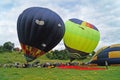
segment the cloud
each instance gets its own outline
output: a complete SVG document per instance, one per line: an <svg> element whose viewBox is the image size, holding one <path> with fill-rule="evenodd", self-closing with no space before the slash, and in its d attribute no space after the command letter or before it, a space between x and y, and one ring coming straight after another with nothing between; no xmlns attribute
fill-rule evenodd
<svg viewBox="0 0 120 80"><path fill-rule="evenodd" d="M120 6L119 8L120 1L118 0L98 0L100 1L92 0L18 0L2 0L4 1L0 2L0 39L0 45L7 41L13 41L17 47L18 45L19 47L19 43L16 30L17 24L17 19L20 13L27 8L30 7L36 6L49 8L50 9L54 11L59 14L64 21L64 22L71 18L77 18L88 22L93 24L99 29L101 36L100 42L99 43L97 47L98 48L105 45L109 45L115 43L120 43L120 36L119 38L120 30L120 22L119 24L120 18ZM64 47L62 40L59 45L54 48L56 49L63 49Z"/></svg>

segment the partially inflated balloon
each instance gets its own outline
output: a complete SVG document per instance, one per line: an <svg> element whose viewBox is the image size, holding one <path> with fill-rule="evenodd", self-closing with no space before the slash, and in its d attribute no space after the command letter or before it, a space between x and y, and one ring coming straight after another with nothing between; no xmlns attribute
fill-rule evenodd
<svg viewBox="0 0 120 80"><path fill-rule="evenodd" d="M104 65L108 65L106 64L110 65L116 64L120 64L120 44L112 44L114 45L106 46L105 46L99 49L92 58L89 63L93 64ZM108 63L106 63L106 62L107 62Z"/></svg>
<svg viewBox="0 0 120 80"><path fill-rule="evenodd" d="M46 8L38 7L33 7L29 8L23 11L20 15L17 22L17 27L18 37L23 51L26 59L28 62L33 60L47 52L53 48L60 42L63 37L65 30L64 24L63 21L60 16L51 10Z"/></svg>
<svg viewBox="0 0 120 80"><path fill-rule="evenodd" d="M65 22L65 26L66 30L64 37L64 43L69 52L77 54L75 53L77 53L81 56L85 56L92 52L96 47L100 39L100 34L97 28L93 25L87 22L77 19L73 18L74 19L69 19L69 20Z"/></svg>

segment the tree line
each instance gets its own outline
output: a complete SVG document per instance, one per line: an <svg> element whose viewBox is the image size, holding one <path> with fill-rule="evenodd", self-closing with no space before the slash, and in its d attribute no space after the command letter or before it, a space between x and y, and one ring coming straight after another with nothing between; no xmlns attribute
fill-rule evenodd
<svg viewBox="0 0 120 80"><path fill-rule="evenodd" d="M0 45L0 52L9 51L13 51L15 46L14 43L13 43L9 41L7 42L6 42L2 45Z"/></svg>
<svg viewBox="0 0 120 80"><path fill-rule="evenodd" d="M70 53L68 50L64 49L65 50L52 50L46 53L45 56L50 59L57 59L62 60L66 60L70 59L71 54ZM13 43L9 41L7 42L6 42L2 45L0 45L0 52L11 51L20 51L20 49L19 48L15 48L15 47L14 43ZM84 59L87 57L83 57L79 56L81 57L77 56L76 59ZM76 56L76 55L75 54L75 56Z"/></svg>

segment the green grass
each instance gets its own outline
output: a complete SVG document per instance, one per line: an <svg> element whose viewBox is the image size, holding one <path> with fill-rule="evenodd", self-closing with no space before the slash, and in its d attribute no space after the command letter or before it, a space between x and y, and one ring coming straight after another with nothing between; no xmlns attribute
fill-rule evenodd
<svg viewBox="0 0 120 80"><path fill-rule="evenodd" d="M119 80L120 78L119 73L120 75L120 66L109 66L109 69L107 70L101 70L93 71L95 70L89 71L85 71L79 70L67 69L66 71L66 69L50 68L51 69L47 68L0 68L0 80ZM25 62L25 60L23 56L21 55L23 54L18 54L17 52L14 52L10 53L0 53L0 64L8 63L11 62L11 63L19 61L17 62ZM57 62L55 61L62 62L68 62L64 60L65 61L59 60L50 60L48 59L44 56L41 57L37 59L41 61L42 62Z"/></svg>
<svg viewBox="0 0 120 80"><path fill-rule="evenodd" d="M25 58L24 58L23 54L17 53L19 52L2 52L4 53L0 53L0 62L1 64L5 63L9 63L20 62L25 62Z"/></svg>
<svg viewBox="0 0 120 80"><path fill-rule="evenodd" d="M46 68L5 68L7 69L0 68L0 80L119 80L120 78L119 74L120 72L120 68L118 65L117 67L113 66L111 68L110 66L108 70L94 71L88 71L72 70L67 70L55 68L50 69Z"/></svg>
<svg viewBox="0 0 120 80"><path fill-rule="evenodd" d="M9 63L21 62L22 63L26 62L26 61L22 53L21 54L17 52L3 52L5 53L0 53L0 64ZM48 59L45 55L41 56L35 60L39 60L41 63L48 62L67 62L70 60L52 60Z"/></svg>

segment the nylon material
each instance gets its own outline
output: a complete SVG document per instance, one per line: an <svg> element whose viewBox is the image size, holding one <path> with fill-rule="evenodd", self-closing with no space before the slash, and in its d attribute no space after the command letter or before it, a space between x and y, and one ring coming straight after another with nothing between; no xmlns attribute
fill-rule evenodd
<svg viewBox="0 0 120 80"><path fill-rule="evenodd" d="M89 48L89 52L90 54L93 50L94 52L94 50L98 44L97 42L91 45L94 45L90 47L92 48ZM90 51L90 49L91 49L91 50Z"/></svg>
<svg viewBox="0 0 120 80"><path fill-rule="evenodd" d="M61 41L60 37L59 40L53 43L53 45L56 45ZM57 35L54 39L55 41L55 38L58 39ZM51 47L53 48L54 46ZM58 35L59 37L59 34ZM61 38L62 38L62 37L61 36Z"/></svg>
<svg viewBox="0 0 120 80"><path fill-rule="evenodd" d="M34 23L32 24L32 28L31 28L33 32L30 34L30 37L32 35L31 39L30 40L32 41L30 43L31 46L36 46L37 48L41 49L41 46L40 45L42 43L48 44L50 41L48 41L47 39L48 39L47 37L50 33L48 33L48 31L52 31L52 30L49 30L49 29L52 29L48 27L49 29L46 29L43 27L42 29L41 26L40 26L39 25L37 26L37 24L35 24L35 21L33 21ZM39 14L43 14L41 12L36 13L35 17L32 19L35 20L35 18L38 19L40 17L40 19L45 20L47 19L47 16L44 16L42 15L42 18L41 18L41 15L39 16ZM51 16L51 18L50 18L49 21L53 21L53 20L50 20L51 19L56 16ZM49 25L48 26L53 25L53 24L48 23ZM43 40L47 40L47 42L43 42ZM43 36L41 34L47 34ZM37 9L32 12L35 12ZM44 15L48 13L44 13ZM54 42L52 44L56 43L56 42ZM51 14L51 15L54 15L54 14ZM39 16L39 17L36 17L36 16ZM62 20L61 18L58 18ZM55 23L55 22L52 22L52 23ZM55 45L52 45L54 47ZM45 33L47 32L48 34ZM46 48L47 50L49 49ZM56 32L58 32L57 30ZM38 40L37 42L36 40ZM58 23L56 24L57 25ZM29 41L26 41L29 42ZM43 17L45 17L43 18ZM33 29L35 29L33 30ZM33 45L33 44L35 44ZM38 11L39 11L39 10ZM48 12L48 11L47 11ZM50 15L50 14L49 14ZM56 21L56 20L55 21ZM47 26L47 25L46 26ZM56 29L56 28L55 28ZM53 30L54 31L54 30ZM43 33L44 32L44 33ZM52 32L53 33L53 32ZM64 32L63 32L64 33ZM53 36L54 37L54 36ZM61 37L60 37L61 38ZM57 38L58 39L58 38ZM51 40L52 41L52 40ZM60 40L59 40L60 41ZM32 44L32 45L31 44ZM39 46L40 46L40 47ZM48 47L49 48L49 47ZM50 47L51 48L51 47Z"/></svg>
<svg viewBox="0 0 120 80"><path fill-rule="evenodd" d="M99 41L100 39L100 33L98 32L95 34L94 32L95 38L95 39Z"/></svg>
<svg viewBox="0 0 120 80"><path fill-rule="evenodd" d="M26 13L23 14L27 16L23 18L26 18L25 23L30 23L28 24L24 24L24 30L26 30L22 32L24 32L25 39L25 43L29 45L31 44L29 44L29 40L30 34L29 36L31 29L31 21L32 23L31 18L32 20L33 16L29 16L28 13L31 13L32 15L32 11L31 10L27 10Z"/></svg>
<svg viewBox="0 0 120 80"><path fill-rule="evenodd" d="M94 26L91 24L86 22L86 26L87 26L92 29L94 29Z"/></svg>
<svg viewBox="0 0 120 80"><path fill-rule="evenodd" d="M73 27L76 26L74 25L78 26L80 25L72 23L69 21L68 20L65 24L67 32L71 33L75 33L76 32L74 31L79 32L75 30L77 29ZM69 27L68 28L68 26L69 26ZM71 29L72 29L72 30L71 31Z"/></svg>
<svg viewBox="0 0 120 80"><path fill-rule="evenodd" d="M98 42L100 37L98 36L100 35L99 32L93 29L88 29L89 33L89 35L91 35L89 38L94 40ZM87 33L87 35L88 35L88 34ZM93 38L93 36L94 36L94 37Z"/></svg>
<svg viewBox="0 0 120 80"><path fill-rule="evenodd" d="M95 35L96 33L91 33L91 38L92 38L91 43L90 43L91 45L88 47L88 50L89 52L92 52L96 47L98 45L98 42L100 40L100 37L99 36L100 34L98 33L98 35ZM97 39L96 37L98 37ZM94 37L93 37L94 36ZM92 44L91 43L92 43Z"/></svg>
<svg viewBox="0 0 120 80"><path fill-rule="evenodd" d="M77 35L83 37L85 37L85 35L82 35L85 34L85 31L81 29L76 29L75 30L74 25L79 26L81 25L75 24L68 24L72 26L67 27L68 23L66 26L66 29L69 31L66 31L73 34L74 32L75 37ZM83 33L83 34L79 34L82 33ZM68 35L67 33L66 35ZM71 31L71 29L72 29L72 30Z"/></svg>
<svg viewBox="0 0 120 80"><path fill-rule="evenodd" d="M98 43L99 42L91 41L93 42L89 41L88 45L89 44L88 46L90 47L86 48L86 49L90 54L96 47ZM85 46L87 46L86 44ZM91 43L92 43L92 44L91 45Z"/></svg>
<svg viewBox="0 0 120 80"><path fill-rule="evenodd" d="M84 25L82 26L86 27L90 29L94 29L92 25L90 23L86 22L83 21L81 25Z"/></svg>
<svg viewBox="0 0 120 80"><path fill-rule="evenodd" d="M86 24L87 23L83 21L81 24L82 25L85 27L87 27Z"/></svg>
<svg viewBox="0 0 120 80"><path fill-rule="evenodd" d="M98 66L98 60L94 60L89 63L97 64Z"/></svg>
<svg viewBox="0 0 120 80"><path fill-rule="evenodd" d="M114 44L109 47L111 48L116 47L120 47L120 44Z"/></svg>
<svg viewBox="0 0 120 80"><path fill-rule="evenodd" d="M25 28L24 29L25 26L25 22L22 22L20 26L23 26L24 26L24 27L23 27L21 27L21 33L22 31L21 37L22 41L21 42L25 43L26 42L25 37L25 31L24 33L25 29ZM22 21L24 21L26 19L22 17Z"/></svg>
<svg viewBox="0 0 120 80"><path fill-rule="evenodd" d="M120 58L112 58L108 59L109 63L110 64L120 64Z"/></svg>
<svg viewBox="0 0 120 80"><path fill-rule="evenodd" d="M90 30L93 30L95 32L97 31L92 29ZM75 30L74 32L76 32ZM89 34L85 34L87 35ZM96 39L95 37L94 39ZM85 27L85 26L84 25L84 27ZM78 32L78 31L77 30L77 32ZM98 34L98 31L97 32ZM87 37L88 37L89 36L87 36ZM97 39L97 41L98 41L98 40Z"/></svg>
<svg viewBox="0 0 120 80"><path fill-rule="evenodd" d="M105 65L105 61L107 61L110 65L115 64L120 64L120 58L105 58L98 60L99 59L91 61L91 63L92 63L100 65Z"/></svg>
<svg viewBox="0 0 120 80"><path fill-rule="evenodd" d="M89 41L91 41L85 38L83 38L79 41L81 41L81 46L80 47L82 48L79 48L79 45L76 46L78 46L78 50L81 50L85 52L89 52L88 51L86 47L89 45Z"/></svg>
<svg viewBox="0 0 120 80"><path fill-rule="evenodd" d="M92 50L93 52L96 47L95 43L92 43L92 45L89 45L88 49L87 50L89 54L90 52L91 54Z"/></svg>
<svg viewBox="0 0 120 80"><path fill-rule="evenodd" d="M120 51L120 47L113 47L113 48L108 47L101 52L99 53L99 55L103 54L104 53L104 55L108 55L108 52L111 52L111 51ZM105 53L107 53L105 54Z"/></svg>
<svg viewBox="0 0 120 80"><path fill-rule="evenodd" d="M77 48L74 49L79 50L83 50L83 46L81 46L85 44L84 43L84 38L77 36L74 38L75 39L75 43L77 44L74 45L73 43L74 46L73 47L75 46ZM82 40L83 42L81 42ZM73 40L73 41L74 41L74 40Z"/></svg>
<svg viewBox="0 0 120 80"><path fill-rule="evenodd" d="M28 18L30 18L28 14L26 14L31 12L30 10L24 11L24 14L22 13L23 16L22 16L24 20L23 21L24 23L21 28L23 28L22 32L23 34L22 38L23 36L24 38L24 42L27 44L29 44L28 40L27 42L28 37L27 36L27 31L26 33L27 29L28 29L29 32L29 28L26 27L29 25L25 23L28 22ZM21 24L22 24L22 23L21 22Z"/></svg>
<svg viewBox="0 0 120 80"><path fill-rule="evenodd" d="M94 56L92 59L93 61L96 60L97 60L97 56Z"/></svg>
<svg viewBox="0 0 120 80"><path fill-rule="evenodd" d="M46 47L46 51L50 50L48 49L52 47L53 47L56 40L52 39L56 37L57 34L59 37L60 30L56 28L58 28L57 25L59 21L54 21L53 23L55 24L50 24L54 26L56 27L52 28L52 26L51 27L49 30L50 30L48 34L49 35L46 39L46 42L48 46ZM56 16L51 16L51 18L54 17ZM53 46L50 45L52 44ZM56 31L56 29L57 29L57 30ZM51 42L52 42L53 43L51 43Z"/></svg>
<svg viewBox="0 0 120 80"><path fill-rule="evenodd" d="M41 56L41 50L38 49L27 45L25 45L25 54L26 56L27 54L30 59L29 55L32 56L37 58L40 54Z"/></svg>
<svg viewBox="0 0 120 80"><path fill-rule="evenodd" d="M69 21L67 21L66 25L65 24L67 31L68 32L73 34L74 32L74 35L83 36L85 35L83 35L85 32L85 31L81 29L77 28L79 29L74 28L75 25L75 27L78 26L79 28L80 25L73 23L72 23ZM69 27L66 26L70 25ZM80 34L80 33L84 33L82 34Z"/></svg>
<svg viewBox="0 0 120 80"><path fill-rule="evenodd" d="M109 52L109 56L108 54L109 58L120 58L120 51L113 51Z"/></svg>
<svg viewBox="0 0 120 80"><path fill-rule="evenodd" d="M21 14L18 18L17 23L18 21L17 26L17 34L19 37L18 36L19 41L21 41L21 37L20 33L21 33L20 29L19 25L20 27L21 18L22 20ZM18 22L19 20L20 22ZM19 30L19 31L18 32L18 30Z"/></svg>
<svg viewBox="0 0 120 80"><path fill-rule="evenodd" d="M69 47L77 50L81 50L81 51L87 52L87 53L91 51L88 51L86 48L83 48L84 45L85 47L88 46L91 41L88 40L84 38L81 38L81 39L79 38L80 40L85 41L82 44L78 44L79 43L79 40L77 41L76 37L75 39L73 39L73 41L72 40L69 41L69 40L67 40L68 42L65 42L65 43L68 46L69 45ZM75 43L74 44L72 42L74 41ZM86 42L89 42L86 44ZM72 37L72 34L71 37ZM66 41L66 40L65 41ZM76 48L75 48L76 47Z"/></svg>
<svg viewBox="0 0 120 80"><path fill-rule="evenodd" d="M107 47L104 49L99 53L98 54L97 56L99 57L97 58L108 57L108 55L109 47ZM104 54L103 55L103 53L104 53ZM106 56L103 56L104 55Z"/></svg>
<svg viewBox="0 0 120 80"><path fill-rule="evenodd" d="M41 20L41 16L44 15L39 11L37 9L38 13L37 12L32 21L32 25L31 25L31 33L30 33L30 39L29 40L30 40L30 43L33 45L35 43L38 44L36 40L37 39L37 33L41 31L41 28L43 27L38 25L35 23L35 20ZM41 43L40 41L42 40L39 40L40 43ZM40 36L39 36L40 39ZM43 11L43 10L42 10ZM40 16L39 16L40 15ZM38 16L39 16L39 17Z"/></svg>
<svg viewBox="0 0 120 80"><path fill-rule="evenodd" d="M65 44L68 46L69 44L69 47L79 51L79 50L84 52L88 53L93 51L97 45L100 38L100 36L98 35L100 35L98 31L92 28L86 26L86 22L83 22L81 25L79 24L74 23L74 20L73 22L69 21L68 20L65 24L67 30L68 30L65 34L65 36L64 38L67 38L67 39L65 39L66 41L65 40ZM74 39L71 39L70 37L71 41L67 40L68 39L69 39L69 37L66 37L66 36L70 36ZM83 29L77 28L77 25L79 27L85 28ZM75 42L73 45L72 43L70 42ZM76 28L74 28L75 26Z"/></svg>
<svg viewBox="0 0 120 80"><path fill-rule="evenodd" d="M47 25L46 27L47 23L46 25L47 21L45 15L46 13L43 9L44 14L43 14L40 12L38 15L41 13L42 14L42 16L41 14L39 18L41 19L38 19L44 21L44 26L40 26L39 24L36 28L38 28L35 30L37 30L36 34L37 32L36 37L36 42L35 40L36 45L38 48L43 50L43 47L40 45L43 43L47 44L46 43L42 41L45 41L47 33L48 29L49 30ZM43 34L45 35L42 35Z"/></svg>
<svg viewBox="0 0 120 80"><path fill-rule="evenodd" d="M24 50L24 53L28 55L29 58L29 54L34 57L38 56L40 52L40 56L41 55L45 52L42 51L42 52L37 51L39 52L33 51L33 49L34 48L36 51L36 48L41 50L42 48L41 43L43 43L47 45L48 47L46 48L45 46L43 50L49 51L50 50L54 47L59 43L63 36L65 31L64 24L62 20L59 15L58 16L55 12L51 12L51 10L43 8L37 7L33 7L28 9L27 9L23 11L23 12L19 17L17 23L18 21L17 26L17 28L19 40L21 43L26 44L25 49L23 49L24 46L21 45L22 49ZM36 18L37 20L41 20L46 21L44 25L39 25L35 23ZM58 24L63 25L60 27L58 27ZM33 47L32 49L30 49L32 48L27 45L29 45ZM49 47L48 45L49 43Z"/></svg>
<svg viewBox="0 0 120 80"><path fill-rule="evenodd" d="M90 53L92 51L90 50L89 52L89 47L91 43L91 40L86 40L86 41L83 46L86 46L84 49L85 52ZM91 45L90 49L92 47ZM87 42L87 43L86 44L86 42ZM92 42L92 44L93 44L93 43Z"/></svg>
<svg viewBox="0 0 120 80"><path fill-rule="evenodd" d="M109 52L112 51L120 51L120 47L112 47L114 48L110 48L109 51Z"/></svg>
<svg viewBox="0 0 120 80"><path fill-rule="evenodd" d="M86 34L88 38L87 39L91 41L85 41L88 43L84 43L88 45L85 45L89 47L85 47L85 52L87 49L88 52L92 52L92 51L96 46L96 42L97 44L99 40L94 39L97 37L93 35L97 33L91 33L93 32L88 29L86 32ZM97 36L98 36L98 35L97 34ZM93 36L94 36L94 37L93 38ZM90 44L90 45L89 46L89 44Z"/></svg>
<svg viewBox="0 0 120 80"><path fill-rule="evenodd" d="M109 57L108 54L109 56L108 52L104 52L104 55L102 51L99 55L98 53L98 59L108 58Z"/></svg>
<svg viewBox="0 0 120 80"><path fill-rule="evenodd" d="M68 20L77 24L82 24L80 23L84 22L77 19L73 18L74 19L70 19Z"/></svg>
<svg viewBox="0 0 120 80"><path fill-rule="evenodd" d="M85 35L86 35L86 38L88 41L85 41L83 46L85 47L83 49L84 49L84 51L88 52L88 53L91 52L89 50L90 47L93 47L89 45L92 43L91 34L92 34L88 28L86 28L86 34ZM85 45L85 46L84 46Z"/></svg>
<svg viewBox="0 0 120 80"><path fill-rule="evenodd" d="M70 37L73 37L72 34L68 33L67 38L64 38L64 40L66 45L68 46L69 45L70 48L72 46L74 47L77 46L79 48L79 51L82 48L82 49L85 50L85 49L83 49L83 47L84 45L88 45L90 44L93 43L93 46L96 46L96 44L94 44L95 43L95 41L91 41L92 40L86 39L86 38L82 38L82 37L76 36L74 39L70 39ZM84 41L87 41L85 43L88 42L88 44L84 44ZM87 52L92 52L87 50ZM79 45L82 45L81 47ZM73 43L73 45L71 45ZM77 44L80 43L80 44ZM67 45L67 44L69 44ZM85 46L85 47L87 47ZM67 32L66 32L67 33ZM80 39L80 40L79 39ZM73 42L74 42L74 43ZM97 43L97 42L96 42ZM91 47L91 46L90 46ZM91 48L90 48L91 49ZM77 49L78 50L78 49Z"/></svg>
<svg viewBox="0 0 120 80"><path fill-rule="evenodd" d="M84 34L84 38L85 37L89 39L94 40L98 42L99 38L99 34L100 35L98 31L91 29L90 30L87 26L85 29L86 30ZM93 36L94 36L94 37L93 38Z"/></svg>
<svg viewBox="0 0 120 80"><path fill-rule="evenodd" d="M43 33L43 29L38 29L40 28L36 27L35 26L34 31L32 39L33 37L32 42L33 40L32 44L34 44L31 46L35 46L37 48L42 49L39 47L43 40L41 34Z"/></svg>
<svg viewBox="0 0 120 80"><path fill-rule="evenodd" d="M51 40L52 43L50 43L50 41L49 41L49 44L50 46L48 46L48 48L51 47L53 48L56 44L58 44L63 36L65 31L65 28L64 29L60 27L59 29L58 25L60 23L61 25L64 26L63 22L60 21L62 19L60 18L56 23L55 25L56 25L56 28L58 28L57 30L54 30L54 35L51 34L51 36L54 38L51 38L49 37ZM58 39L58 41L56 42L56 39ZM60 37L60 35L62 36ZM62 34L62 35L61 34ZM53 46L52 46L53 45Z"/></svg>
<svg viewBox="0 0 120 80"><path fill-rule="evenodd" d="M92 57L89 62L96 60L97 60L97 54L99 53L95 53Z"/></svg>
<svg viewBox="0 0 120 80"><path fill-rule="evenodd" d="M51 22L55 24L54 25L52 24L51 25L56 27L52 28L54 29L50 28L52 32L48 33L49 37L46 38L46 41L48 42L46 42L48 46L47 47L46 49L45 47L45 51L47 51L52 48L57 44L58 44L58 43L61 39L63 35L64 31L63 32L64 28L63 31L62 28L59 28L58 26L59 22L61 24L62 23L63 25L63 22L59 21L62 19L59 17L59 20L56 20L58 21L54 20L56 21L52 20L53 21L55 22ZM51 19L54 17L58 18L56 17L58 16L53 16L55 15L51 16ZM62 34L61 38L60 35L60 34ZM56 39L58 39L57 43L56 40ZM61 32L60 30L61 30L62 30ZM50 26L50 25L49 24L49 26ZM59 29L56 29L57 28ZM47 30L47 32L48 32L48 31ZM51 35L50 36L50 34L51 34ZM52 37L52 38L51 39L51 37ZM52 43L51 44L51 42L52 42ZM51 21L51 20L50 20L50 21Z"/></svg>
<svg viewBox="0 0 120 80"><path fill-rule="evenodd" d="M66 34L67 38L65 38L65 43L71 46L77 45L76 44L76 39L77 40L75 35L68 33L68 35L66 31ZM73 43L74 41L75 43ZM72 37L74 38L71 38Z"/></svg>
<svg viewBox="0 0 120 80"><path fill-rule="evenodd" d="M36 44L38 46L38 48L44 50L45 48L44 47L40 46L40 44L45 43L46 45L48 45L46 41L49 33L48 33L50 30L49 30L50 28L47 26L48 23L46 22L50 20L46 20L46 15L45 14L47 14L47 12L45 12L43 9L44 15L41 12L38 15L41 13L42 15L41 15L39 20L42 20L45 21L45 25L44 26L39 26L39 25L37 26L38 29L37 29L37 33L38 35L36 35L36 38L38 38L37 40L38 40L38 41L34 41L37 42ZM44 34L43 36L42 34ZM41 16L43 16L41 17ZM46 25L46 26L45 26ZM39 42L38 42L39 41Z"/></svg>
<svg viewBox="0 0 120 80"><path fill-rule="evenodd" d="M37 42L35 40L35 36L37 33L36 32L37 30L34 25L35 25L34 20L33 18L32 24L30 30L31 28L30 32L31 31L29 35L30 35L29 40L29 44L30 42L32 47L34 44L32 43Z"/></svg>
<svg viewBox="0 0 120 80"><path fill-rule="evenodd" d="M21 14L21 19L19 27L18 25L19 28L18 33L19 31L21 36L18 38L20 38L20 42L25 43L24 39L25 39L24 33L25 35L24 31L24 27L20 27L20 26L24 26L25 22L21 22L25 20L24 16L26 16Z"/></svg>
<svg viewBox="0 0 120 80"><path fill-rule="evenodd" d="M96 50L98 51L94 54L97 55L101 52L103 52L101 51L105 49L109 46L105 46L103 47L98 50Z"/></svg>
<svg viewBox="0 0 120 80"><path fill-rule="evenodd" d="M23 52L25 55L26 51L24 46L21 42L20 44Z"/></svg>
<svg viewBox="0 0 120 80"><path fill-rule="evenodd" d="M41 51L39 50L38 50L35 55L36 57L36 55L40 55Z"/></svg>
<svg viewBox="0 0 120 80"><path fill-rule="evenodd" d="M22 23L20 23L24 25L21 26L24 26L20 28L22 28L21 33L23 33L22 37L21 38L25 37L24 38L22 41L24 41L25 44L27 41L27 45L28 43L26 35L26 29L27 27L25 23L27 20L27 18L25 18L25 15L28 16L30 15L26 15L28 14L26 13L31 11L24 11L24 14L22 14L22 18L25 19L21 21L24 21L24 24ZM25 42L24 40L25 38Z"/></svg>
<svg viewBox="0 0 120 80"><path fill-rule="evenodd" d="M84 56L89 55L87 53L77 50L71 48L65 45L65 46L68 50L69 51L74 54L78 53L79 55Z"/></svg>
<svg viewBox="0 0 120 80"><path fill-rule="evenodd" d="M91 47L90 45L89 51L90 53L95 49L98 44L98 42L94 41L93 40Z"/></svg>
<svg viewBox="0 0 120 80"><path fill-rule="evenodd" d="M56 39L60 39L56 36L59 36L59 32L56 31L56 34L52 35L51 33L52 38L50 38L51 40L52 41L47 43L48 45L46 49L44 50L47 51L51 48L51 49L57 44L58 44L59 40L57 43L56 41Z"/></svg>
<svg viewBox="0 0 120 80"><path fill-rule="evenodd" d="M67 38L65 38L66 40L65 40L66 41L65 44L70 45L71 46L71 44L73 44L73 39L70 38L73 37L74 35L71 34L71 35L68 35ZM74 43L75 45L76 43ZM75 40L75 39L74 40ZM75 42L75 41L74 41Z"/></svg>
<svg viewBox="0 0 120 80"><path fill-rule="evenodd" d="M87 52L91 52L91 50L89 51L89 50L87 50L89 48L83 49L83 46L86 45L85 47L88 46L91 43L91 40L87 39L87 38L83 38L76 35L74 35L66 32L67 38L65 41L66 44L69 44L67 46L70 45L69 47L74 46L72 48L76 46L79 47L80 49L76 48L77 50L80 50L82 48L82 50L88 51ZM79 40L85 41L83 42L83 45L80 48L79 45L77 44L79 41L77 41L77 38L79 38ZM68 35L72 37L74 36L74 39L70 40L70 38L68 37ZM71 45L72 42L76 42L73 45ZM95 47L95 44L93 45ZM69 40L67 40L68 38ZM88 42L87 44L86 42ZM95 41L92 41L95 42ZM67 41L69 41L67 42ZM66 41L67 40L67 41ZM70 40L70 41L69 40ZM71 41L71 42L70 42ZM91 49L91 48L90 49Z"/></svg>
<svg viewBox="0 0 120 80"><path fill-rule="evenodd" d="M59 43L64 35L64 32L61 33L63 33L61 37L60 37L59 38L59 39L58 38L59 35L60 36L60 35L60 33L59 33L57 37L57 34L56 37L53 38L56 39L57 39L59 40L57 41L53 43L55 45Z"/></svg>
<svg viewBox="0 0 120 80"><path fill-rule="evenodd" d="M87 40L81 39L81 41L87 41L85 42L80 43L82 44L78 44L77 45L77 41L73 41L76 42L76 44L70 44L73 42L71 41L72 42L68 41L68 43L65 39L65 43L67 46L70 45L68 46L77 50L81 50L87 52L88 53L92 52L96 45L94 44L92 47L91 45L89 49L83 47L83 46L87 47L85 46L90 46L88 45L92 42ZM88 42L87 44L85 43ZM76 47L78 48L73 48ZM91 49L92 49L92 50L91 51Z"/></svg>
<svg viewBox="0 0 120 80"><path fill-rule="evenodd" d="M84 21L83 21L81 25L86 26L84 27L88 27L97 31L99 30L92 24ZM88 23L89 25L90 26L87 25Z"/></svg>
<svg viewBox="0 0 120 80"><path fill-rule="evenodd" d="M70 40L72 35L68 35L67 34L67 33L70 34L67 32L66 31L63 39L64 40L64 44L68 46L68 42L71 43L72 43L71 40ZM66 39L66 34L67 36L67 37ZM71 47L70 45L69 47Z"/></svg>

